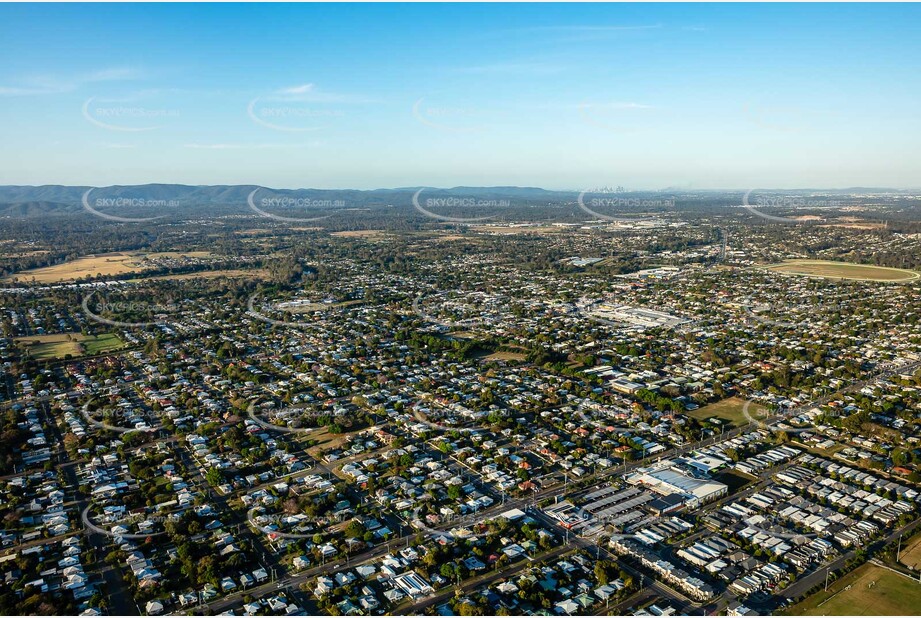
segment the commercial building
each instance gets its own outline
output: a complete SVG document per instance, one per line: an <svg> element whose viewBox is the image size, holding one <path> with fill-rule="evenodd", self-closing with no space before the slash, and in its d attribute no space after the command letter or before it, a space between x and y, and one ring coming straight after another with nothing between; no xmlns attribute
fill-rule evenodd
<svg viewBox="0 0 921 618"><path fill-rule="evenodd" d="M728 491L728 485L709 479L697 479L668 466L672 462L666 462L665 466L639 474L632 475L626 480L633 485L642 485L664 496L679 494L683 496L686 505L691 508L695 508L701 505L726 495Z"/></svg>

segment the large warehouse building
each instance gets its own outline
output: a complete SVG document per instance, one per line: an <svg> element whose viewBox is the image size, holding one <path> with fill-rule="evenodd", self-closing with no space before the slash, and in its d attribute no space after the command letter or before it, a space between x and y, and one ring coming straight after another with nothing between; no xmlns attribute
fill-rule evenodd
<svg viewBox="0 0 921 618"><path fill-rule="evenodd" d="M709 479L700 479L689 476L669 466L668 463L657 469L630 476L627 480L632 485L642 485L662 495L679 494L685 496L685 502L689 508L695 508L701 505L726 495L728 491L728 485Z"/></svg>

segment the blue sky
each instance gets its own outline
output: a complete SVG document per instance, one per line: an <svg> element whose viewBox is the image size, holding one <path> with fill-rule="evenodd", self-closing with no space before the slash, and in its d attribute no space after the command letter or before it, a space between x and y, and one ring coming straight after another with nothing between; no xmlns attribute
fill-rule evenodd
<svg viewBox="0 0 921 618"><path fill-rule="evenodd" d="M561 189L622 185L631 189L674 187L733 189L871 186L921 187L921 5L701 5L679 4L611 5L418 5L0 5L4 34L0 39L0 107L3 113L0 184L251 183L274 187L365 188L425 185L532 185Z"/></svg>

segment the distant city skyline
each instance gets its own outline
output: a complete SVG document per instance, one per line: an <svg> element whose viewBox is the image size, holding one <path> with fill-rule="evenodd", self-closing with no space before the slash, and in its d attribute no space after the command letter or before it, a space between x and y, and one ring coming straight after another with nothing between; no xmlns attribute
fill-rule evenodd
<svg viewBox="0 0 921 618"><path fill-rule="evenodd" d="M916 5L372 5L0 5L5 31L1 44L0 103L4 114L0 185L249 184L280 188L365 189L423 186L534 186L558 191L620 184L630 190L783 188L921 187L921 156L918 152L921 44L921 8Z"/></svg>

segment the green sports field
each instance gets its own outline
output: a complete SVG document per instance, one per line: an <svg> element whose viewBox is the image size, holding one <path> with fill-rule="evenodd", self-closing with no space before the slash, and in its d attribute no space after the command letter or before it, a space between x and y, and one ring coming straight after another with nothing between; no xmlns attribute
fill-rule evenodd
<svg viewBox="0 0 921 618"><path fill-rule="evenodd" d="M800 603L785 610L783 615L821 615L836 616L859 615L917 615L921 606L921 584L917 581L869 563L860 567L829 586L828 592L820 591Z"/></svg>

